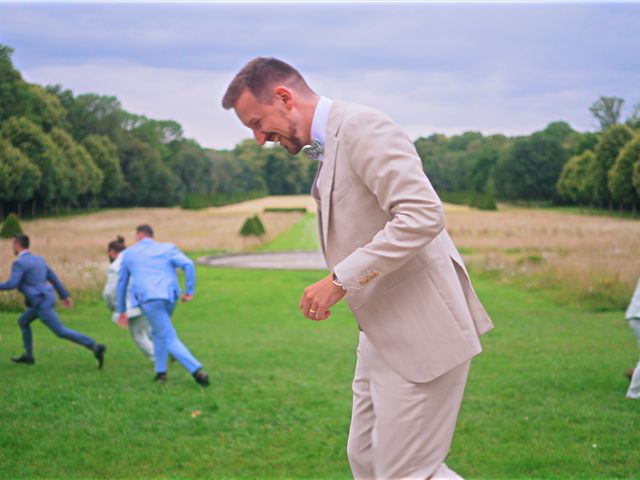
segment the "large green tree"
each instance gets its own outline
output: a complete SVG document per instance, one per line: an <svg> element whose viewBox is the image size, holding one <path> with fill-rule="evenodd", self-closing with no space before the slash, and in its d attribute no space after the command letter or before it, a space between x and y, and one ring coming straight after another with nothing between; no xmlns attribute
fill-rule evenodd
<svg viewBox="0 0 640 480"><path fill-rule="evenodd" d="M195 141L187 140L183 140L174 143L175 154L172 154L170 163L173 171L181 181L186 191L190 193L210 193L212 190L212 164L205 152Z"/></svg>
<svg viewBox="0 0 640 480"><path fill-rule="evenodd" d="M95 94L84 94L74 97L70 91L55 86L48 89L57 94L61 103L67 110L68 129L76 141L80 141L87 135L94 134L107 135L112 141L118 145L123 141L123 131L122 124L125 119L126 114L123 110L118 99L112 96L103 96Z"/></svg>
<svg viewBox="0 0 640 480"><path fill-rule="evenodd" d="M601 134L595 150L596 162L592 162L587 173L590 186L593 203L601 207L607 205L612 208L612 199L608 185L608 174L618 155L624 146L632 137L633 133L627 126L618 124L613 126Z"/></svg>
<svg viewBox="0 0 640 480"><path fill-rule="evenodd" d="M526 137L521 137L515 140L501 155L496 166L495 176L496 190L499 197L509 200L518 200L533 201L538 204L544 200L553 200L557 197L556 185L563 166L568 157L568 152L557 137L541 131Z"/></svg>
<svg viewBox="0 0 640 480"><path fill-rule="evenodd" d="M0 44L0 122L1 122L13 116L23 116L29 113L31 109L32 93L18 70L13 65L12 59L13 49L6 45Z"/></svg>
<svg viewBox="0 0 640 480"><path fill-rule="evenodd" d="M18 216L21 216L22 204L32 198L41 181L42 176L38 167L25 155L18 149L12 146L8 139L0 138L0 220L4 218L4 204L8 202L16 203Z"/></svg>
<svg viewBox="0 0 640 480"><path fill-rule="evenodd" d="M56 205L57 201L61 200L68 184L65 168L65 158L61 151L46 133L37 125L26 118L11 117L3 123L0 129L0 135L17 148L38 167L42 175L41 181L33 199L33 213L38 205L46 212Z"/></svg>
<svg viewBox="0 0 640 480"><path fill-rule="evenodd" d="M609 190L614 201L618 203L621 209L626 206L631 208L635 215L638 202L640 198L632 180L634 165L640 161L640 134L636 134L621 150L608 174L608 184Z"/></svg>
<svg viewBox="0 0 640 480"><path fill-rule="evenodd" d="M211 164L211 190L213 193L226 192L266 191L266 188L263 177L255 170L249 162L242 158L233 156L232 152L226 151L218 151L210 150L206 152L207 157Z"/></svg>
<svg viewBox="0 0 640 480"><path fill-rule="evenodd" d="M564 199L579 204L592 204L592 199L587 180L587 173L590 166L595 161L595 155L592 151L588 150L572 157L564 165L557 183L557 190Z"/></svg>
<svg viewBox="0 0 640 480"><path fill-rule="evenodd" d="M112 205L119 198L125 183L116 146L106 135L93 135L88 135L82 140L82 144L98 167L103 173L103 179L98 196L99 202L103 205Z"/></svg>
<svg viewBox="0 0 640 480"><path fill-rule="evenodd" d="M30 84L29 88L31 92L32 103L31 110L29 117L33 122L41 126L46 133L57 126L66 126L67 122L66 118L67 112L63 106L58 96L57 96L38 84Z"/></svg>
<svg viewBox="0 0 640 480"><path fill-rule="evenodd" d="M606 96L602 96L593 103L589 109L593 116L597 119L600 124L601 130L604 131L619 123L622 109L624 103L624 99L614 96L610 97Z"/></svg>
<svg viewBox="0 0 640 480"><path fill-rule="evenodd" d="M640 196L640 161L636 161L633 165L632 178L632 183L635 189L636 189L636 193Z"/></svg>
<svg viewBox="0 0 640 480"><path fill-rule="evenodd" d="M69 189L68 202L73 204L82 203L89 205L91 201L100 191L104 176L102 171L96 164L93 159L84 147L76 143L69 133L56 126L50 133L51 138L62 151L71 170L72 174L69 179L70 185Z"/></svg>
<svg viewBox="0 0 640 480"><path fill-rule="evenodd" d="M477 132L467 132L448 138L443 135L435 134L427 138L419 138L415 143L416 150L422 161L424 170L438 192L469 192L473 194L484 193L487 189L493 173L493 169L502 150L509 140L504 135L492 135L486 137Z"/></svg>
<svg viewBox="0 0 640 480"><path fill-rule="evenodd" d="M148 144L129 134L127 139L120 151L121 164L126 182L122 192L120 202L126 205L159 206L175 205L180 199L182 187L178 178L164 162L157 151Z"/></svg>

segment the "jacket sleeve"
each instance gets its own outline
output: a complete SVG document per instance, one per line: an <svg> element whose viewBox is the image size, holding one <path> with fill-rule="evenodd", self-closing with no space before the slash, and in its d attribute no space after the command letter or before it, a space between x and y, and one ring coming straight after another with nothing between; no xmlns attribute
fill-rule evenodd
<svg viewBox="0 0 640 480"><path fill-rule="evenodd" d="M640 318L640 278L636 285L635 290L629 305L625 313L625 317L627 320L635 318Z"/></svg>
<svg viewBox="0 0 640 480"><path fill-rule="evenodd" d="M24 267L17 261L12 264L12 271L9 279L5 282L0 284L0 290L11 290L17 288L23 276L24 272Z"/></svg>
<svg viewBox="0 0 640 480"><path fill-rule="evenodd" d="M444 214L441 202L425 174L420 159L410 138L389 118L378 112L360 112L345 120L341 129L348 129L343 136L340 147L346 149L345 154L353 171L376 197L379 205L387 214L389 219L382 229L376 233L369 243L357 249L334 267L334 272L349 293L354 294L388 274L400 268L422 248L434 239L444 228ZM349 134L357 131L357 135Z"/></svg>
<svg viewBox="0 0 640 480"><path fill-rule="evenodd" d="M196 275L193 261L189 258L176 247L174 245L171 258L171 262L174 268L180 268L185 272L186 280L186 286L185 293L190 295L194 294L196 283Z"/></svg>
<svg viewBox="0 0 640 480"><path fill-rule="evenodd" d="M47 279L53 286L57 292L60 298L64 300L70 296L59 279L53 270L47 265Z"/></svg>
<svg viewBox="0 0 640 480"><path fill-rule="evenodd" d="M127 294L130 277L130 273L127 260L126 250L122 257L122 260L120 268L118 272L117 288L116 305L116 310L118 313L122 313L126 312L127 308Z"/></svg>

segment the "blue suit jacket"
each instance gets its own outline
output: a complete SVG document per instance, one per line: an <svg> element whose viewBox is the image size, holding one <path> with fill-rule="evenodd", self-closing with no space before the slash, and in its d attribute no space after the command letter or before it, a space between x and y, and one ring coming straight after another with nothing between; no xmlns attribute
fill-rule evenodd
<svg viewBox="0 0 640 480"><path fill-rule="evenodd" d="M8 281L4 283L0 283L0 290L7 290L18 289L25 297L27 306L36 306L46 299L55 299L55 294L52 285L58 293L60 298L64 299L68 297L68 293L54 272L46 263L43 257L34 255L27 251L19 256L12 266L12 272Z"/></svg>
<svg viewBox="0 0 640 480"><path fill-rule="evenodd" d="M127 289L131 281L131 306L135 307L149 300L161 299L176 302L181 293L175 268L181 268L186 274L186 293L193 295L196 281L194 262L181 252L174 244L157 242L150 238L144 238L123 252L121 265L118 274L117 297L117 311L121 313L126 311L126 301Z"/></svg>

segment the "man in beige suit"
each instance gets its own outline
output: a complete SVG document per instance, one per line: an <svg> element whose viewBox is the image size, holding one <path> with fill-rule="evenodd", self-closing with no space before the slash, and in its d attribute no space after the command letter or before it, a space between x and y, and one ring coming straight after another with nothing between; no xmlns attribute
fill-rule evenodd
<svg viewBox="0 0 640 480"><path fill-rule="evenodd" d="M345 297L361 329L353 387L353 409L347 452L353 474L356 479L396 479L461 478L444 464L452 439L472 356L482 351L478 336L492 328L491 321L475 294L461 258L445 229L442 204L424 173L411 139L389 117L374 109L317 96L294 67L274 58L257 58L248 63L231 82L222 102L225 109L233 108L242 123L252 130L258 143L277 142L294 155L310 144L310 153L321 161L312 192L317 199L321 246L331 274L305 289L299 306L307 319L327 320L332 306Z"/></svg>

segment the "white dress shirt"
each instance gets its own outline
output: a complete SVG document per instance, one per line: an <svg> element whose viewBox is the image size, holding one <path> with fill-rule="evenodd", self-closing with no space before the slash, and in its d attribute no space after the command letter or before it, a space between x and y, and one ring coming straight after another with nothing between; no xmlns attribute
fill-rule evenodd
<svg viewBox="0 0 640 480"><path fill-rule="evenodd" d="M326 97L321 96L316 106L312 120L311 131L311 140L315 139L323 145L325 144L328 121L331 107L334 101Z"/></svg>
<svg viewBox="0 0 640 480"><path fill-rule="evenodd" d="M325 145L327 128L331 107L334 101L321 95L316 106L312 120L311 131L311 140L316 140L324 146ZM320 181L319 175L316 184L316 188L320 189ZM317 160L322 163L324 154L323 153Z"/></svg>

